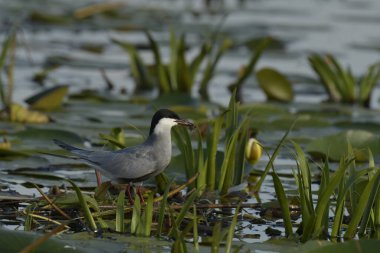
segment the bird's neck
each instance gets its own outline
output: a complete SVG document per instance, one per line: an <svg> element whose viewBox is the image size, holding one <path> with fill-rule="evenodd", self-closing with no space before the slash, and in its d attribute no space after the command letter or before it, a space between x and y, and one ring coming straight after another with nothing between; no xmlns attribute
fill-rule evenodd
<svg viewBox="0 0 380 253"><path fill-rule="evenodd" d="M170 130L169 131L163 132L159 134L154 133L150 135L147 141L151 145L153 145L154 149L159 151L158 158L157 156L159 163L159 167L166 168L169 163L171 159L172 151L171 137Z"/></svg>
<svg viewBox="0 0 380 253"><path fill-rule="evenodd" d="M157 145L163 148L170 148L171 150L171 133L170 129L166 129L165 131L156 131L149 136L147 141L151 142L152 144Z"/></svg>

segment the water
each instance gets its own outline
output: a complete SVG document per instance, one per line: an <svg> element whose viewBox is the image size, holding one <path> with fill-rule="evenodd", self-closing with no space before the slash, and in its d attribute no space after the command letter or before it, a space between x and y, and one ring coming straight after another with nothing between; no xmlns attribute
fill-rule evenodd
<svg viewBox="0 0 380 253"><path fill-rule="evenodd" d="M190 46L188 53L189 59L195 55L204 38L222 22L220 32L232 38L238 46L224 55L217 68L217 75L211 80L210 93L211 101L223 105L227 105L230 97L227 87L235 78L240 66L247 63L250 52L244 45L247 40L270 35L284 44L282 48L267 51L258 63L257 68L272 67L283 73L293 80L296 93L295 104L282 106L293 113L307 108L321 108L319 103L327 98L321 86L309 81L316 77L306 59L311 52L332 53L345 66L349 66L355 75L359 76L364 73L370 64L379 61L380 29L380 1L375 0L357 1L338 1L304 0L227 1L222 5L215 5L212 13L206 12L200 1L128 1L128 8L118 18L96 18L68 24L64 26L32 23L28 18L32 11L44 12L51 9L52 13L70 15L77 8L84 5L84 1L44 1L0 0L0 39L4 39L10 23L16 23L20 28L16 60L14 101L22 103L24 99L43 89L32 81L33 74L40 70L49 56L64 56L74 59L51 73L46 80L46 87L58 84L69 84L71 94L86 89L105 89L105 83L101 76L99 68L103 68L116 87L111 93L125 99L130 98L135 85L128 68L128 56L120 47L110 42L111 37L135 43L145 48L148 44L145 35L139 30L124 32L118 30L122 25L143 26L154 29L153 35L159 42L165 59L169 58L169 27L187 33L187 41ZM74 102L69 107L54 113L58 120L53 128L66 129L78 128L76 132L87 139L96 139L99 132L105 132L115 126L128 126L132 124L142 127L147 122L147 118L137 119L130 116L145 111L138 105L102 105L101 108ZM244 102L264 102L266 99L253 76L247 80L243 90ZM0 169L14 169L25 166L31 167L49 163L56 160L31 161L26 158L16 162L0 161ZM374 112L364 112L354 108L354 114L340 118L363 122L379 123L380 119ZM275 146L284 133L283 129L263 131L259 137L270 147ZM341 130L335 126L316 131L312 129L300 130L301 136L307 138L326 135ZM9 189L27 195L39 195L36 191L19 185L25 180L10 179ZM284 173L290 173L295 164L291 162L285 151L275 163ZM261 195L263 202L274 199L273 185L269 180L264 183ZM264 232L266 226L258 227L253 231L261 236L257 239L244 239L249 242L265 241L270 238ZM85 44L95 44L103 47L103 53L95 54L81 49ZM372 95L372 108L379 109L380 88L376 88ZM58 173L76 178L80 177L81 172L58 170ZM105 120L102 124L94 124L84 119L90 115ZM142 58L147 62L153 62L153 57L149 50L142 50ZM20 148L30 148L35 141L16 144ZM89 184L96 182L88 169L85 174ZM257 166L260 170L265 167L267 159L263 159ZM136 130L127 129L127 136L136 136ZM241 233L252 234L252 229L247 227ZM120 89L126 89L129 95L120 95ZM287 191L293 190L291 183L286 183ZM45 140L42 146L51 147L51 143ZM193 96L197 97L197 85L192 92ZM248 202L256 202L252 197ZM329 118L330 122L339 120Z"/></svg>

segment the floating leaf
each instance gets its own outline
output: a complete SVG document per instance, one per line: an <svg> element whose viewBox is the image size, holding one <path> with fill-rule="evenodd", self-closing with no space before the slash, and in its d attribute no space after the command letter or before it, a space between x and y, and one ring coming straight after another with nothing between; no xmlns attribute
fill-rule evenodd
<svg viewBox="0 0 380 253"><path fill-rule="evenodd" d="M369 147L374 154L380 154L380 150L379 139L375 135L370 132L361 130L349 130L337 134L317 139L309 143L306 148L307 152L313 156L318 158L323 157L327 157L332 160L337 161L343 156L347 153L347 148L349 142L352 146L355 156L356 160L364 162L368 160L368 149Z"/></svg>
<svg viewBox="0 0 380 253"><path fill-rule="evenodd" d="M61 106L63 100L68 91L68 86L66 85L60 85L45 90L25 100L25 102L29 104L32 109L44 110L49 111L53 110Z"/></svg>
<svg viewBox="0 0 380 253"><path fill-rule="evenodd" d="M21 105L20 104L12 103L10 107L8 109L9 115L8 117L11 122L26 123L47 123L50 121L49 117L45 114L38 112L29 110Z"/></svg>
<svg viewBox="0 0 380 253"><path fill-rule="evenodd" d="M18 132L13 135L15 136L22 139L29 139L27 140L33 139L33 141L47 141L52 144L52 140L55 139L59 139L65 142L67 142L74 145L81 144L83 140L80 136L73 132L72 132L65 130L47 128L41 127L42 128L33 127L29 127L22 131Z"/></svg>
<svg viewBox="0 0 380 253"><path fill-rule="evenodd" d="M0 150L9 150L11 148L11 144L8 140L4 138L3 141L0 141Z"/></svg>
<svg viewBox="0 0 380 253"><path fill-rule="evenodd" d="M51 14L47 12L33 11L35 12L30 13L29 18L30 21L32 22L44 24L57 25L66 25L72 22L72 18L70 16L64 15L59 15Z"/></svg>
<svg viewBox="0 0 380 253"><path fill-rule="evenodd" d="M263 68L256 73L257 80L260 86L266 94L268 99L273 100L288 102L292 100L294 96L292 86L288 79L283 75L274 69L270 68Z"/></svg>
<svg viewBox="0 0 380 253"><path fill-rule="evenodd" d="M292 252L303 253L334 253L338 252L353 253L360 252L373 253L378 252L380 245L380 240L351 240L343 243L333 243L325 241L311 241L292 251Z"/></svg>
<svg viewBox="0 0 380 253"><path fill-rule="evenodd" d="M14 231L6 229L0 228L0 245L1 252L19 252L27 246L34 242L37 238L41 236L35 233L31 233L20 231ZM84 247L79 247L79 245L75 245L75 246L70 243L58 239L50 238L36 249L36 250L32 252L46 253L50 252L61 253L68 253L74 252L78 253L87 252Z"/></svg>

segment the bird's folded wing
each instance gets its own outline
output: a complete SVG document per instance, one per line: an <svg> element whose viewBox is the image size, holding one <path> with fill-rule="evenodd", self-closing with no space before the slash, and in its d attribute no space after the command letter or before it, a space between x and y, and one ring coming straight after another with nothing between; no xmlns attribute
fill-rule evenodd
<svg viewBox="0 0 380 253"><path fill-rule="evenodd" d="M129 152L117 152L97 151L92 154L88 157L88 161L99 168L104 174L112 179L122 179L131 180L144 177L145 175L150 174L154 172L156 167L156 162L152 155L151 150L147 149L143 151L139 150L129 150Z"/></svg>

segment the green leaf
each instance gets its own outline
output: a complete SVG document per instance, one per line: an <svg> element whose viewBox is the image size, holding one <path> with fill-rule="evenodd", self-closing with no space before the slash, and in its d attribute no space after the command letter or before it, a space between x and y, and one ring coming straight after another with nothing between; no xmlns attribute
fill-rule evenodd
<svg viewBox="0 0 380 253"><path fill-rule="evenodd" d="M174 179L172 179L167 185L163 195L163 198L160 204L159 211L158 224L157 233L157 237L161 237L163 225L164 220L165 216L165 210L167 203L168 194L171 186L174 181Z"/></svg>
<svg viewBox="0 0 380 253"><path fill-rule="evenodd" d="M27 246L34 242L38 238L42 235L34 233L27 232L10 230L0 227L0 244L1 252L19 252ZM44 253L52 253L50 252L59 253L82 253L89 252L85 248L79 245L75 245L75 241L67 241L61 240L57 238L50 238L42 244L33 252ZM93 251L96 252L101 252L99 251Z"/></svg>
<svg viewBox="0 0 380 253"><path fill-rule="evenodd" d="M141 206L140 199L138 195L136 193L134 201L132 217L131 224L131 232L132 234L136 234L138 230L138 227L141 223Z"/></svg>
<svg viewBox="0 0 380 253"><path fill-rule="evenodd" d="M146 205L144 212L144 229L143 227L144 232L143 235L147 237L149 237L151 233L152 222L153 214L153 193L150 193L147 200Z"/></svg>
<svg viewBox="0 0 380 253"><path fill-rule="evenodd" d="M300 247L298 247L291 252L296 253L335 253L339 252L350 253L356 253L360 252L371 253L377 253L380 246L380 240L351 240L341 243L333 243L325 241L310 241Z"/></svg>
<svg viewBox="0 0 380 253"><path fill-rule="evenodd" d="M240 94L242 85L252 72L265 49L267 48L271 41L271 38L264 38L260 43L257 48L255 52L252 54L250 59L248 63L244 68L244 70L242 74L238 76L237 80L231 85L231 89L237 88L237 93Z"/></svg>
<svg viewBox="0 0 380 253"><path fill-rule="evenodd" d="M361 219L365 219L362 222L362 226L364 226L363 231L367 225L369 220L369 216L373 205L375 201L376 196L378 197L379 190L380 186L380 169L377 168L376 174L369 180L364 190L361 195L358 203L354 213L351 218L351 219L343 238L350 239L354 237L358 226Z"/></svg>
<svg viewBox="0 0 380 253"><path fill-rule="evenodd" d="M124 233L125 232L124 213L125 192L125 190L121 190L118 197L117 201L116 210L116 232Z"/></svg>
<svg viewBox="0 0 380 253"><path fill-rule="evenodd" d="M285 140L286 140L289 133L290 133L294 126L296 122L297 121L294 121L290 128L287 131L284 135L275 149L273 153L270 157L269 161L265 168L263 173L260 178L256 184L254 188L256 192L260 191L261 186L264 181L266 176L271 168L273 167L273 163L277 156L281 148L284 144Z"/></svg>
<svg viewBox="0 0 380 253"><path fill-rule="evenodd" d="M207 185L210 190L214 190L215 189L216 179L216 158L218 143L223 122L224 117L225 116L221 115L214 120L213 129L212 133L209 134L209 137L207 143L207 158L208 162L207 167Z"/></svg>
<svg viewBox="0 0 380 253"><path fill-rule="evenodd" d="M370 132L362 130L348 130L340 133L320 138L310 142L306 147L306 151L316 158L327 157L332 160L337 161L346 154L347 150L348 142L352 145L353 151L354 152L356 161L363 162L368 161L368 147L376 155L380 154L379 138Z"/></svg>
<svg viewBox="0 0 380 253"><path fill-rule="evenodd" d="M315 224L314 231L320 231L321 228L324 223L323 222L323 218L325 217L325 213L330 201L331 196L333 195L334 191L340 184L343 179L344 181L344 175L348 167L351 163L354 160L350 159L346 160L345 158L342 158L340 164L339 168L331 177L329 185L327 186L325 190L321 195L321 196L318 200L317 205L315 209ZM304 234L303 239L305 239L309 237L309 235L305 235Z"/></svg>
<svg viewBox="0 0 380 253"><path fill-rule="evenodd" d="M292 101L294 96L292 86L288 79L283 75L274 69L270 68L264 68L259 70L256 74L257 80L259 85L263 90L269 100L275 100L279 101L288 102Z"/></svg>
<svg viewBox="0 0 380 253"><path fill-rule="evenodd" d="M185 217L185 216L189 211L190 207L194 204L194 200L197 198L198 194L198 190L195 190L186 200L180 212L175 220L175 223L177 227L179 227Z"/></svg>
<svg viewBox="0 0 380 253"><path fill-rule="evenodd" d="M115 39L111 39L112 42L118 45L129 54L129 62L131 70L130 70L133 77L136 83L136 88L138 91L151 90L154 86L152 78L146 66L140 57L137 51L137 50L132 44Z"/></svg>
<svg viewBox="0 0 380 253"><path fill-rule="evenodd" d="M209 57L207 64L203 73L203 76L200 82L199 94L200 94L203 99L208 100L208 86L210 82L214 75L216 67L219 61L223 55L232 45L232 41L229 39L225 39L222 44L223 45L220 45L216 54L214 57ZM210 50L212 49L207 49Z"/></svg>
<svg viewBox="0 0 380 253"><path fill-rule="evenodd" d="M29 104L32 109L48 111L51 111L60 107L66 94L67 94L69 87L68 85L59 85L45 90L41 92L26 99L25 102Z"/></svg>
<svg viewBox="0 0 380 253"><path fill-rule="evenodd" d="M293 232L290 214L289 209L289 203L284 190L283 186L279 177L275 171L273 167L273 172L272 176L276 194L278 200L280 205L284 222L285 229L285 233L286 237L293 236Z"/></svg>
<svg viewBox="0 0 380 253"><path fill-rule="evenodd" d="M225 251L226 253L230 253L231 252L232 242L234 237L235 229L237 222L237 218L240 211L240 209L241 203L239 203L235 210L235 213L232 220L229 228L228 231L226 242L226 247Z"/></svg>
<svg viewBox="0 0 380 253"><path fill-rule="evenodd" d="M4 41L2 45L2 49L0 55L0 102L2 103L2 107L8 107L10 106L12 102L13 82L13 64L10 69L8 67L8 74L11 74L11 76L8 76L8 85L7 89L5 89L2 78L2 73L5 66L9 50L13 56L14 58L14 53L16 45L16 31L17 30L13 29L9 32L8 36Z"/></svg>
<svg viewBox="0 0 380 253"><path fill-rule="evenodd" d="M330 99L331 100L335 102L339 102L341 98L341 95L338 90L335 82L335 75L333 71L328 64L322 57L317 54L314 54L308 57L308 59L310 64L316 73L319 77L326 91L329 95Z"/></svg>
<svg viewBox="0 0 380 253"><path fill-rule="evenodd" d="M160 86L160 91L164 93L170 92L173 89L170 85L170 81L167 76L166 73L165 67L162 61L160 52L158 46L156 42L152 36L148 31L144 31L149 41L151 49L155 59L155 65L158 76L158 78Z"/></svg>

